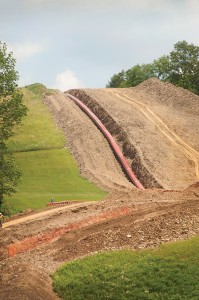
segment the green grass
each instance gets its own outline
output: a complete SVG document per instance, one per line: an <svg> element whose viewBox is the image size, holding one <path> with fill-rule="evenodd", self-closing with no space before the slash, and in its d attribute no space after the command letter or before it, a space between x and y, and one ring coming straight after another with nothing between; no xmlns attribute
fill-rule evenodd
<svg viewBox="0 0 199 300"><path fill-rule="evenodd" d="M23 170L23 174L21 182L18 187L18 192L11 197L7 197L6 201L8 205L15 209L23 210L29 208L38 209L44 207L48 201L49 202L52 196L56 201L71 200L99 200L105 197L106 193L96 186L80 176L76 162L66 149L52 149L54 150L49 150L25 152L16 153L15 156L17 164Z"/></svg>
<svg viewBox="0 0 199 300"><path fill-rule="evenodd" d="M70 200L99 200L105 197L106 193L96 186L80 176L76 162L70 154L64 147L65 143L65 139L62 131L58 129L47 107L42 102L42 98L44 94L51 94L55 91L45 89L47 88L40 84L33 84L23 89L24 98L24 102L29 109L27 117L24 118L22 123L16 129L16 134L8 141L8 145L11 150L15 152L16 164L22 169L23 173L17 192L13 196L5 197L5 209L11 213L15 213L18 211L22 211L28 208L35 209L39 209L45 207L46 203L53 197L55 201Z"/></svg>
<svg viewBox="0 0 199 300"><path fill-rule="evenodd" d="M124 251L101 253L68 263L59 269L53 276L53 282L54 288L58 295L64 299L71 300L85 300L89 299L102 300L106 299L119 300L131 299L142 300L199 300L199 236L186 241L170 244L162 245L158 250L136 251Z"/></svg>
<svg viewBox="0 0 199 300"><path fill-rule="evenodd" d="M18 151L31 151L35 150L48 149L63 148L65 143L63 132L57 128L55 123L47 107L42 103L41 99L41 95L38 93L33 93L32 90L34 91L34 88L30 89L26 88L22 90L24 97L24 103L28 108L29 110L26 117L23 118L22 122L23 123L16 127L15 134L8 142L8 148L15 152ZM37 85L34 86L37 87Z"/></svg>

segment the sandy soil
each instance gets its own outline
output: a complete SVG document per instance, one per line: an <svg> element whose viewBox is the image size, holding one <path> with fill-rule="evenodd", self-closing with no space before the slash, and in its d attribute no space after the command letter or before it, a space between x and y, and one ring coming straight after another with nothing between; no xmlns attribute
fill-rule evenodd
<svg viewBox="0 0 199 300"><path fill-rule="evenodd" d="M150 186L162 186L162 189L153 188L140 191L134 188L126 178L102 134L75 104L62 93L57 91L53 95L46 97L44 101L52 112L58 126L62 128L67 139L67 146L78 162L80 170L83 175L99 185L111 191L108 197L104 201L88 203L79 203L74 205L52 209L35 214L31 213L7 222L0 231L0 299L32 299L47 299L51 300L59 299L52 289L50 274L67 261L86 256L101 250L154 248L163 243L185 239L199 234L199 183L195 183L198 179L198 166L199 134L198 129L199 97L170 85L151 79L135 88L125 89L111 89L89 90L75 91L93 106L95 111L112 130L115 137L126 154L127 158L143 181Z"/></svg>

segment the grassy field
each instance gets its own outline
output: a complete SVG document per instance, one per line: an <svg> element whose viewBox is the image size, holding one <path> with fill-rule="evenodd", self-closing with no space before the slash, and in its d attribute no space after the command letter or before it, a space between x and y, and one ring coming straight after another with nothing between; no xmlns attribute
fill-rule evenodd
<svg viewBox="0 0 199 300"><path fill-rule="evenodd" d="M46 203L49 202L52 196L56 201L71 200L99 200L106 196L104 192L93 184L84 179L80 175L76 162L66 149L51 149L53 150L48 150L24 152L15 153L15 157L18 165L23 171L22 181L18 188L18 192L7 199L7 203L15 209L22 210L28 208L38 209L46 206Z"/></svg>
<svg viewBox="0 0 199 300"><path fill-rule="evenodd" d="M106 299L119 300L131 299L142 300L199 300L199 236L186 241L163 245L158 250L136 251L124 251L101 253L68 263L58 270L53 276L53 282L55 291L64 299L71 300L85 300L89 299L102 300Z"/></svg>
<svg viewBox="0 0 199 300"><path fill-rule="evenodd" d="M22 123L17 127L15 131L15 135L8 141L9 148L13 151L29 151L50 149L63 148L65 143L64 135L61 130L57 128L53 119L47 107L42 103L41 98L41 93L39 93L39 88L37 94L33 93L31 88L25 88L22 90L24 97L24 103L29 109L27 116L23 118Z"/></svg>
<svg viewBox="0 0 199 300"><path fill-rule="evenodd" d="M8 143L10 149L14 151L17 165L22 169L23 173L18 189L17 193L10 197L5 198L6 203L11 211L15 212L24 210L29 208L34 209L44 208L46 204L53 197L55 201L70 200L96 200L103 199L106 193L96 186L80 176L76 162L65 147L65 140L62 131L58 129L47 107L43 104L41 100L43 93L48 91L45 87L39 84L35 84L23 89L24 98L24 102L29 109L27 117L24 118L22 124L16 128L16 135L10 139Z"/></svg>

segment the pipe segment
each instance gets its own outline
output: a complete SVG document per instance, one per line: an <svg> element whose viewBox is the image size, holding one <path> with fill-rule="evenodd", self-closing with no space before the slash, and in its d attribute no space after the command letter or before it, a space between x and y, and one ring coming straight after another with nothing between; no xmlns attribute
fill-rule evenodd
<svg viewBox="0 0 199 300"><path fill-rule="evenodd" d="M127 161L116 142L115 141L110 133L103 124L98 118L82 101L70 94L68 94L66 93L65 95L75 102L91 119L96 125L104 135L108 141L112 148L115 154L118 158L120 162L127 174L131 182L139 189L143 190L144 188L143 186L137 178L132 170L129 165Z"/></svg>

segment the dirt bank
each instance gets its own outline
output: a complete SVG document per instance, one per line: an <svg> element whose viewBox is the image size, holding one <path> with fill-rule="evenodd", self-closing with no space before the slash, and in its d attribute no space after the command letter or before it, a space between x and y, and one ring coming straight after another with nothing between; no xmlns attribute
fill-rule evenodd
<svg viewBox="0 0 199 300"><path fill-rule="evenodd" d="M58 126L61 127L66 137L66 144L70 151L77 161L80 171L82 175L106 190L118 189L124 191L135 187L126 179L120 166L114 156L112 151L109 146L109 144L97 128L92 122L79 108L76 104L62 93L58 91L53 95L45 97L44 102L49 107Z"/></svg>
<svg viewBox="0 0 199 300"><path fill-rule="evenodd" d="M76 90L68 91L80 98L84 102L88 103L98 115L110 128L126 153L131 164L141 182L148 188L157 184L167 189L182 189L196 182L199 178L199 119L198 117L199 97L191 93L167 83L163 83L156 79L150 79L135 88L121 89L92 89ZM107 120L105 115L111 116L111 119ZM125 150L125 144L126 140L128 146ZM117 124L117 126L111 126L112 123Z"/></svg>

